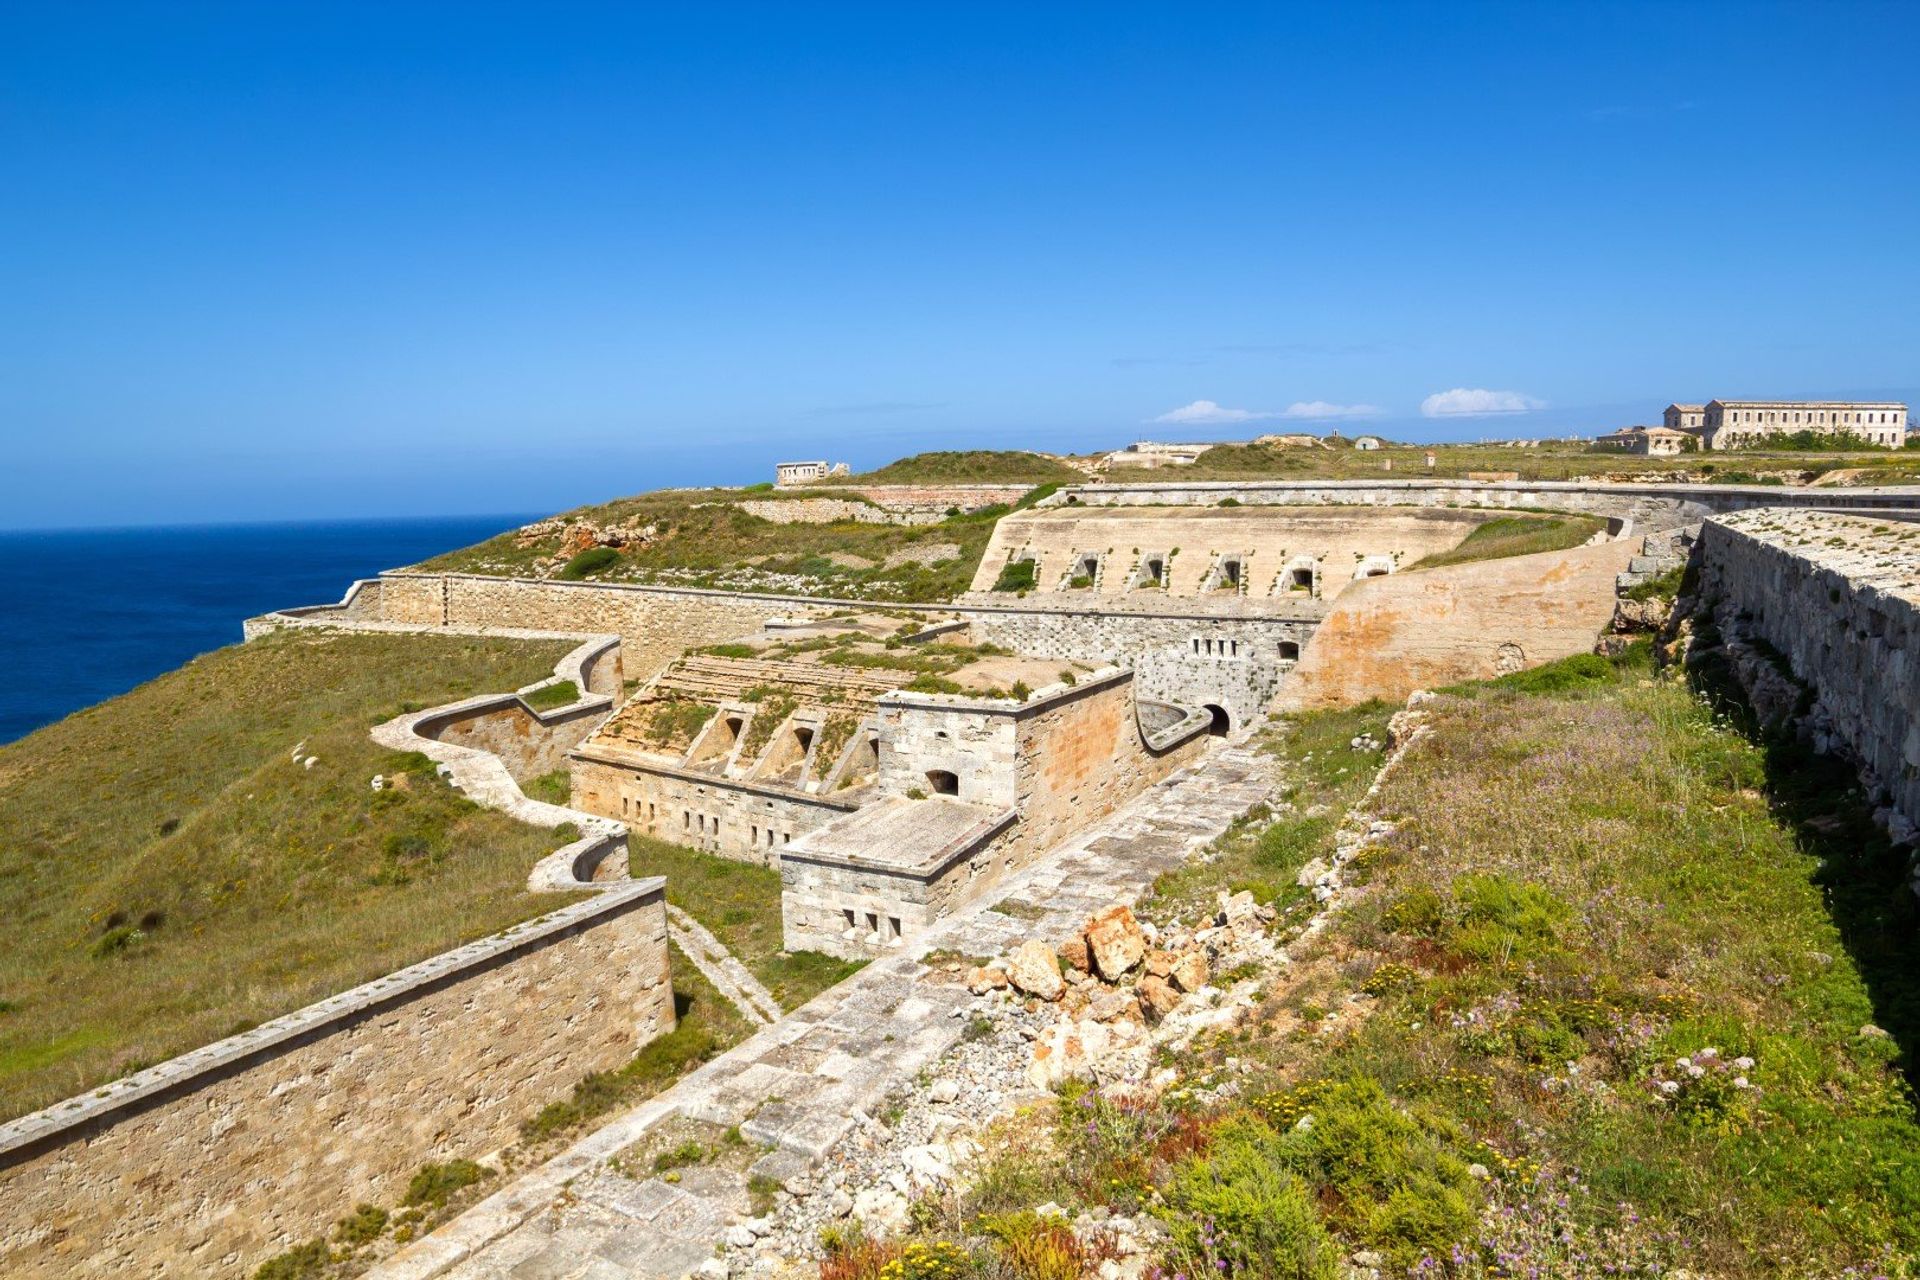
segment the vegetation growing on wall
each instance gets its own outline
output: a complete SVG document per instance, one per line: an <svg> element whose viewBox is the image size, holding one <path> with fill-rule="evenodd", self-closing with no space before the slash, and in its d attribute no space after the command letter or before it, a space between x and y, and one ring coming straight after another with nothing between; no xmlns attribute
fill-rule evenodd
<svg viewBox="0 0 1920 1280"><path fill-rule="evenodd" d="M927 602L948 599L967 589L996 520L1010 508L1004 507L920 526L844 520L821 524L783 524L765 520L734 505L745 495L739 490L659 491L567 513L561 520L605 527L653 527L654 540L624 548L594 547L563 563L558 577L765 592L811 594L883 601ZM563 544L559 528L525 541L514 531L422 563L421 569L521 576L548 576Z"/></svg>
<svg viewBox="0 0 1920 1280"><path fill-rule="evenodd" d="M1522 514L1497 516L1478 525L1456 546L1427 555L1408 568L1423 569L1531 554L1571 549L1585 544L1605 527L1605 521L1595 517L1575 515L1537 515Z"/></svg>
<svg viewBox="0 0 1920 1280"><path fill-rule="evenodd" d="M567 899L524 892L527 869L562 840L471 803L440 781L425 756L388 753L368 739L369 726L402 711L524 685L548 673L569 644L458 637L284 633L213 654L0 749L0 908L9 922L0 978L0 1115L16 1115L258 1023L557 906ZM376 793L368 783L379 773L390 785Z"/></svg>

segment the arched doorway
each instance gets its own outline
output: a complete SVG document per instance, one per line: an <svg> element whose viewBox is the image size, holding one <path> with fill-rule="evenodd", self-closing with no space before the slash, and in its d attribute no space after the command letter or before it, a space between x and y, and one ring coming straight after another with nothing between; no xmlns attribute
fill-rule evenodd
<svg viewBox="0 0 1920 1280"><path fill-rule="evenodd" d="M1231 720L1228 712L1221 706L1214 704L1206 704L1204 708L1210 715L1210 723L1208 727L1208 733L1213 736L1224 736L1228 734L1231 728Z"/></svg>

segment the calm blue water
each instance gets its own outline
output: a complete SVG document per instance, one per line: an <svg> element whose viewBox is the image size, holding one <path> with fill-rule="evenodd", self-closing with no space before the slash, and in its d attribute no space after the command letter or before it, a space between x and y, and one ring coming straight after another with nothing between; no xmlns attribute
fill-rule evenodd
<svg viewBox="0 0 1920 1280"><path fill-rule="evenodd" d="M494 516L245 525L0 533L0 743L8 742L80 708L121 693L208 650L240 641L242 619L274 608L338 601L352 580L475 542L536 517Z"/></svg>

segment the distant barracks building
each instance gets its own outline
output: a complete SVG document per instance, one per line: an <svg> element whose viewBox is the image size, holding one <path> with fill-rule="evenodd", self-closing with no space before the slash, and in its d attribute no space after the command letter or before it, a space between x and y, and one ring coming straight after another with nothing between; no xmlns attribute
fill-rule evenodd
<svg viewBox="0 0 1920 1280"><path fill-rule="evenodd" d="M1665 410L1661 427L1634 426L1596 438L1595 447L1648 456L1672 455L1694 448L1716 450L1761 445L1770 437L1810 432L1821 435L1848 434L1873 445L1893 449L1905 448L1909 407L1897 402L1713 400L1704 404L1671 403Z"/></svg>

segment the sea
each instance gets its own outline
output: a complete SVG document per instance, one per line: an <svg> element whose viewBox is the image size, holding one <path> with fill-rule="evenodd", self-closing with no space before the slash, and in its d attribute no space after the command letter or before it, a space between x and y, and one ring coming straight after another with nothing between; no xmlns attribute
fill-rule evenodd
<svg viewBox="0 0 1920 1280"><path fill-rule="evenodd" d="M353 580L476 542L535 518L532 514L339 521L0 532L0 743L7 743L81 708L118 695L209 650L240 642L242 620L276 608L338 601Z"/></svg>

